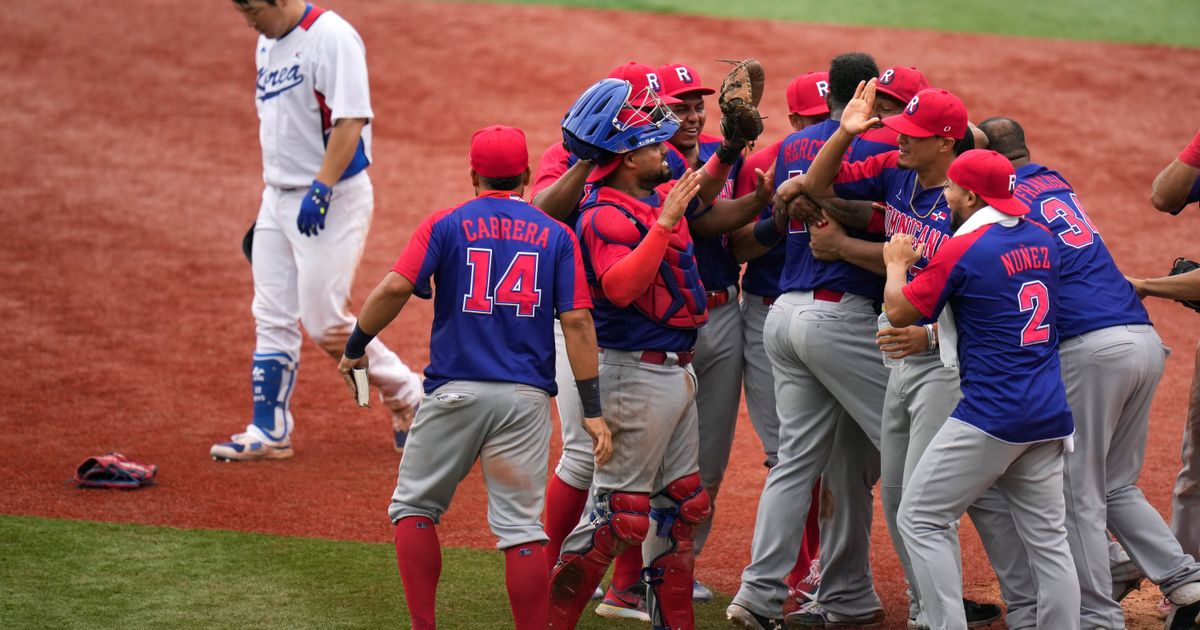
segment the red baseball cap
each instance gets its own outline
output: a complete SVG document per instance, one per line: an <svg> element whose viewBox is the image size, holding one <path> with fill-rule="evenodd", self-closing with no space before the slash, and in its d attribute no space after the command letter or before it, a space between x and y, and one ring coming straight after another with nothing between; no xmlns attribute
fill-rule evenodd
<svg viewBox="0 0 1200 630"><path fill-rule="evenodd" d="M808 72L793 79L787 88L786 93L787 102L790 113L808 116L827 114L829 110L825 98L829 91L829 72Z"/></svg>
<svg viewBox="0 0 1200 630"><path fill-rule="evenodd" d="M1008 158L994 151L983 149L974 149L965 152L957 157L950 165L947 175L950 180L965 189L973 192L994 208L1008 215L1019 216L1027 214L1030 209L1014 197L1016 178L1014 167Z"/></svg>
<svg viewBox="0 0 1200 630"><path fill-rule="evenodd" d="M917 138L938 136L956 139L962 138L967 129L968 116L966 107L958 97L945 90L936 88L927 88L917 93L908 103L901 114L887 117L882 120L883 124L901 134Z"/></svg>
<svg viewBox="0 0 1200 630"><path fill-rule="evenodd" d="M526 138L521 130L513 127L494 125L477 131L472 137L470 151L470 163L473 170L481 176L496 179L516 176L524 173L529 166L529 159Z"/></svg>
<svg viewBox="0 0 1200 630"><path fill-rule="evenodd" d="M715 89L703 87L700 77L694 68L685 64L677 63L669 63L659 67L656 71L662 85L661 95L677 98L683 94L696 94L701 96L715 94Z"/></svg>
<svg viewBox="0 0 1200 630"><path fill-rule="evenodd" d="M607 78L614 78L624 80L630 83L632 87L630 98L641 102L631 102L634 106L639 107L646 105L646 98L637 99L647 88L657 94L664 104L670 105L679 103L682 101L663 93L663 84L655 69L647 65L631 61L613 69Z"/></svg>
<svg viewBox="0 0 1200 630"><path fill-rule="evenodd" d="M889 68L880 75L877 82L877 90L903 103L907 103L919 92L929 87L929 83L925 76L916 67L908 67L899 66Z"/></svg>

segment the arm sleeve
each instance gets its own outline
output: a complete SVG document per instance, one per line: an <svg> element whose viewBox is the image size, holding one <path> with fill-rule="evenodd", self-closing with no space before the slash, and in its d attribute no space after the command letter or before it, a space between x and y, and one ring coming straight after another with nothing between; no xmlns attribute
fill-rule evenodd
<svg viewBox="0 0 1200 630"><path fill-rule="evenodd" d="M359 35L349 24L339 20L327 23L328 30L323 33L323 40L319 49L314 81L314 90L324 96L325 103L330 110L330 119L334 124L338 119L355 118L373 119L373 113L370 103L370 94L364 44Z"/></svg>
<svg viewBox="0 0 1200 630"><path fill-rule="evenodd" d="M435 229L439 221L449 211L445 211L429 215L415 230L410 240L391 270L409 280L414 286L414 294L423 299L428 299L433 295L430 280L438 265L441 254L441 244L444 239L437 234L441 231Z"/></svg>
<svg viewBox="0 0 1200 630"><path fill-rule="evenodd" d="M578 309L591 309L592 305L584 272L580 246L573 233L564 229L564 235L559 241L559 248L556 269L555 292L557 313Z"/></svg>
<svg viewBox="0 0 1200 630"><path fill-rule="evenodd" d="M950 239L940 248L928 265L910 282L902 288L902 293L917 310L927 318L936 318L944 307L959 274L958 266L963 255L975 239L969 235Z"/></svg>
<svg viewBox="0 0 1200 630"><path fill-rule="evenodd" d="M834 193L840 198L879 201L883 201L886 193L886 176L888 170L896 168L898 159L898 151L891 151L875 155L859 162L842 162L833 184Z"/></svg>
<svg viewBox="0 0 1200 630"><path fill-rule="evenodd" d="M601 278L602 287L609 300L621 307L627 306L648 289L656 276L670 239L671 232L655 222L645 237L636 247L610 267Z"/></svg>

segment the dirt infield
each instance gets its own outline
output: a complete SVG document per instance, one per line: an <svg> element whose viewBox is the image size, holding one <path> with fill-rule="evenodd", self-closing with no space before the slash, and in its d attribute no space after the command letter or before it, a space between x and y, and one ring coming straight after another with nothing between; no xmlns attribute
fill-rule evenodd
<svg viewBox="0 0 1200 630"><path fill-rule="evenodd" d="M9 52L0 58L10 104L0 111L8 148L0 156L4 181L1 313L16 341L0 364L9 376L0 386L0 474L14 483L0 497L0 512L377 541L391 538L385 511L397 466L384 409L355 410L330 360L307 341L296 398L296 459L266 465L217 464L207 458L208 445L241 427L248 415L247 371L253 342L250 271L237 248L255 214L261 182L253 98L253 34L229 6L130 0L49 11L37 0L11 0L0 18L0 36ZM1180 103L1198 103L1200 86L1176 80L1180 68L1200 67L1200 50L635 14L551 8L336 0L326 3L357 25L367 45L374 95L377 214L353 296L357 305L387 269L421 216L470 196L466 150L471 130L496 122L524 127L535 155L557 139L557 120L579 91L622 61L690 61L710 83L718 79L720 58L758 57L768 70L768 138L781 137L786 124L782 87L798 72L826 67L833 54L853 49L870 50L883 65L915 65L966 101L973 120L1004 114L1024 122L1035 156L1070 177L1123 269L1132 276L1165 272L1175 255L1200 255L1194 241L1195 209L1178 218L1156 214L1147 203L1151 178L1193 134L1197 122ZM1175 349L1155 403L1143 488L1155 506L1168 511L1196 335L1188 328L1195 315L1170 302L1148 304L1164 340ZM699 563L699 576L718 589L731 592L747 559L757 497L765 476L759 445L743 413L714 535ZM76 491L62 483L80 460L109 449L160 464L161 486L137 493ZM484 493L475 472L439 530L444 545L494 545L484 525ZM415 302L382 337L410 364L425 365L431 305ZM881 519L876 520L874 546L876 583L893 620L903 626L903 583ZM993 579L974 534L964 537L967 592L994 598ZM1152 623L1148 593L1131 607L1131 627Z"/></svg>

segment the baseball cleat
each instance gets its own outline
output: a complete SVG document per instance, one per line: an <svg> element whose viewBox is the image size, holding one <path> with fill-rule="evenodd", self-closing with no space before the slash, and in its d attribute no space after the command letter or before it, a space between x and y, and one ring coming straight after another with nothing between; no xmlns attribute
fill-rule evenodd
<svg viewBox="0 0 1200 630"><path fill-rule="evenodd" d="M881 609L862 616L852 616L839 614L827 610L814 600L797 611L784 616L788 628L823 628L830 629L872 627L878 626L885 619L885 614Z"/></svg>
<svg viewBox="0 0 1200 630"><path fill-rule="evenodd" d="M591 598L592 601L599 601L603 599L605 594L604 589L599 586L597 586Z"/></svg>
<svg viewBox="0 0 1200 630"><path fill-rule="evenodd" d="M263 441L247 433L231 435L231 441L214 444L210 450L210 456L216 461L252 461L274 459L284 459L292 457L293 453L289 440L282 443L272 443Z"/></svg>
<svg viewBox="0 0 1200 630"><path fill-rule="evenodd" d="M708 603L712 601L714 597L713 591L697 580L694 579L692 595L693 602L702 603Z"/></svg>
<svg viewBox="0 0 1200 630"><path fill-rule="evenodd" d="M739 628L743 630L785 630L785 623L783 619L765 617L754 612L742 605L735 602L730 604L726 610L726 617L734 628Z"/></svg>
<svg viewBox="0 0 1200 630"><path fill-rule="evenodd" d="M1200 618L1200 582L1192 582L1175 589L1164 598L1164 603L1169 603L1170 607L1164 622L1164 630L1193 630L1198 627L1197 619Z"/></svg>
<svg viewBox="0 0 1200 630"><path fill-rule="evenodd" d="M999 620L1002 612L999 606L994 604L980 603L963 598L964 609L968 628L976 628L989 626ZM926 623L910 617L907 626L908 630L930 630L930 626Z"/></svg>
<svg viewBox="0 0 1200 630"><path fill-rule="evenodd" d="M821 572L819 559L814 559L810 565L808 575L802 579L793 587L789 588L789 598L795 601L798 606L803 606L808 603L816 600L821 580Z"/></svg>
<svg viewBox="0 0 1200 630"><path fill-rule="evenodd" d="M603 600L594 611L597 615L608 618L630 619L649 622L650 618L645 597L645 584L639 583L624 591L616 591L610 586Z"/></svg>
<svg viewBox="0 0 1200 630"><path fill-rule="evenodd" d="M1119 582L1113 581L1113 601L1120 602L1130 594L1136 590L1140 590L1144 578L1138 577L1139 578Z"/></svg>

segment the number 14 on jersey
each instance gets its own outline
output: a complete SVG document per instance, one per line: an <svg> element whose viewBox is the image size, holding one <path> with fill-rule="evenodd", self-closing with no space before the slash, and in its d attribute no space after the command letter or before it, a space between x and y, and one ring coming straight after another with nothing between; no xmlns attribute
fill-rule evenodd
<svg viewBox="0 0 1200 630"><path fill-rule="evenodd" d="M538 272L539 254L535 252L519 252L509 261L506 269L497 282L492 283L492 275L494 252L489 248L468 248L466 263L469 269L469 282L468 291L463 298L463 312L479 314L493 314L495 306L510 306L516 308L516 315L520 317L534 317L537 309L541 304L541 291L538 287Z"/></svg>

